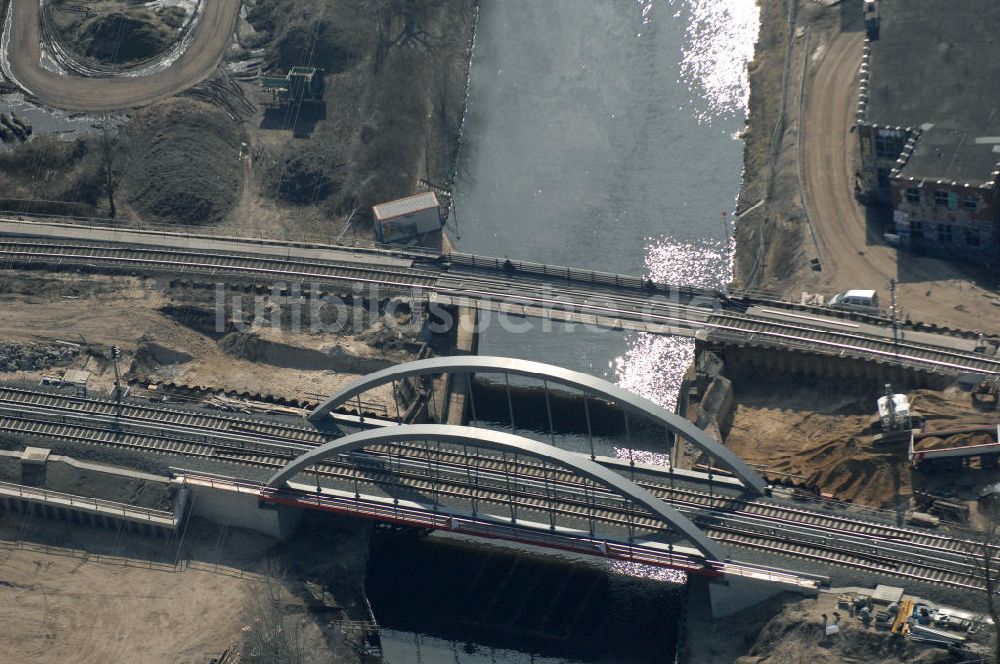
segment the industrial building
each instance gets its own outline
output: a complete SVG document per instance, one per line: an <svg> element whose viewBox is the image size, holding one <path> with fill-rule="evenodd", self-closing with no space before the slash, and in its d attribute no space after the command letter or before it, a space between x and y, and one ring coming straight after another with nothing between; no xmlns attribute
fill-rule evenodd
<svg viewBox="0 0 1000 664"><path fill-rule="evenodd" d="M1000 177L1000 118L996 102L1000 88L1000 58L996 57L1000 23L1000 9L995 0L963 0L959 4L942 0L866 0L866 16L878 17L865 23L867 35L859 83L859 104L855 128L859 138L860 156L857 183L858 195L869 205L892 206L893 231L902 245L922 253L990 259L1000 253L1000 201L997 194Z"/></svg>

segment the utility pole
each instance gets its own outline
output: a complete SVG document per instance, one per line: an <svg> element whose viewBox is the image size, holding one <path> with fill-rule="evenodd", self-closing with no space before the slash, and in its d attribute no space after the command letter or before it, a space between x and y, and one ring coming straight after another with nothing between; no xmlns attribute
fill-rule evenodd
<svg viewBox="0 0 1000 664"><path fill-rule="evenodd" d="M898 344L898 325L896 299L896 286L897 282L895 278L891 278L890 281L891 305L892 325L893 340L894 344Z"/></svg>

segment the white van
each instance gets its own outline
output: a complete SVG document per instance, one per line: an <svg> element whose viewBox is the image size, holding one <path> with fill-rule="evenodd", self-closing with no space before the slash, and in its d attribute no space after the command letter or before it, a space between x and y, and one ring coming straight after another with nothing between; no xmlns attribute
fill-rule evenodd
<svg viewBox="0 0 1000 664"><path fill-rule="evenodd" d="M828 306L839 308L863 310L874 313L878 312L880 309L878 297L876 291L872 290L848 290L848 291L836 294L828 300Z"/></svg>

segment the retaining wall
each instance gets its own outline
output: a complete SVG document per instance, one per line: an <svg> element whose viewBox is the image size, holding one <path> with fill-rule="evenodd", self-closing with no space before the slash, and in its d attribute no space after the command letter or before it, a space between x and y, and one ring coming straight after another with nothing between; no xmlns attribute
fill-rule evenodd
<svg viewBox="0 0 1000 664"><path fill-rule="evenodd" d="M283 541L289 537L302 516L301 510L284 506L261 503L257 494L250 492L243 492L222 488L195 484L191 484L191 511L193 515L220 524L252 530Z"/></svg>

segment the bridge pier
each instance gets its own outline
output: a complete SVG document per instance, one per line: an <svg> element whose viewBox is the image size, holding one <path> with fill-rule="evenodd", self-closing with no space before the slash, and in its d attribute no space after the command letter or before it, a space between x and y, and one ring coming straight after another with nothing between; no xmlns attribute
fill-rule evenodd
<svg viewBox="0 0 1000 664"><path fill-rule="evenodd" d="M793 592L804 596L815 597L818 592L771 581L759 580L731 576L721 579L711 579L691 575L688 581L688 592L704 606L706 601L712 617L716 619L730 616L787 592Z"/></svg>
<svg viewBox="0 0 1000 664"><path fill-rule="evenodd" d="M234 490L201 483L188 483L192 493L191 506L191 514L215 523L255 531L283 541L289 538L302 517L302 510L282 505L263 503L256 492Z"/></svg>
<svg viewBox="0 0 1000 664"><path fill-rule="evenodd" d="M472 377L472 373L463 375L447 375L445 379L445 397L446 409L441 418L441 422L453 425L463 425L468 422L470 414L468 404L472 396L470 392ZM457 327L453 355L477 355L479 336L478 332L479 316L478 308L462 306L457 308Z"/></svg>

